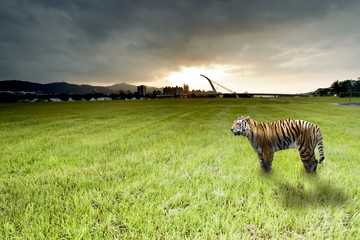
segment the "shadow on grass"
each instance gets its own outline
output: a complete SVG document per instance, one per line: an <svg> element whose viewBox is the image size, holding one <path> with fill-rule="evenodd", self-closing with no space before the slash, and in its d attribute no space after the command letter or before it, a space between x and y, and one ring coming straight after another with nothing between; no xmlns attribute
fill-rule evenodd
<svg viewBox="0 0 360 240"><path fill-rule="evenodd" d="M338 187L336 184L329 181L322 180L321 177L317 176L316 173L312 174L308 174L304 173L302 180L295 183L285 182L279 182L279 180L273 180L277 183L279 196L279 200L281 200L284 207L291 208L321 207L322 206L326 207L329 206L339 206L345 204L349 199L349 197L343 189Z"/></svg>
<svg viewBox="0 0 360 240"><path fill-rule="evenodd" d="M277 176L271 173L260 173L260 176L273 183L272 189L274 198L278 200L284 207L301 209L309 207L316 207L341 206L350 200L350 198L346 193L343 188L341 188L335 183L328 179L323 179L315 173L311 173L309 174L304 172L297 181L287 181L283 177Z"/></svg>

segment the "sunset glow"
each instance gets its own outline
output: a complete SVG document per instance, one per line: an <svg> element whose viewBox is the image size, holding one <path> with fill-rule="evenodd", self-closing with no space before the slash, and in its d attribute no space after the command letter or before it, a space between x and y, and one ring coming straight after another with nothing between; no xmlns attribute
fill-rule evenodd
<svg viewBox="0 0 360 240"><path fill-rule="evenodd" d="M180 71L176 72L172 72L167 78L172 86L183 86L184 84L188 84L190 89L196 89L211 90L209 83L206 79L200 76L201 73L216 81L220 81L228 75L226 71L232 68L228 66L224 66L218 65L210 68L204 67L183 67Z"/></svg>

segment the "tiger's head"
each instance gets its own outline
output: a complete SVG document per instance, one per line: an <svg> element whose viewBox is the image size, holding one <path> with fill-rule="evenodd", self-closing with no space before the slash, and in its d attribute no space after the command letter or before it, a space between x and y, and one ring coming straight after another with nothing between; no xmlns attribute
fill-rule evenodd
<svg viewBox="0 0 360 240"><path fill-rule="evenodd" d="M234 120L233 124L231 128L231 130L234 134L236 136L242 135L243 136L247 136L247 135L250 130L249 121L250 123L250 118L249 116L245 117L241 116L240 117L235 120Z"/></svg>

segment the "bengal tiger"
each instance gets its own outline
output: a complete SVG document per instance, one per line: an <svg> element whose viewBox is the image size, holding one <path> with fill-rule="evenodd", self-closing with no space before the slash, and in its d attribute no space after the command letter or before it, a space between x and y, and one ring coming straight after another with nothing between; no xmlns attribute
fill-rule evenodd
<svg viewBox="0 0 360 240"><path fill-rule="evenodd" d="M267 172L271 172L271 168L273 160L274 152L291 148L297 148L298 150L306 172L315 172L318 164L322 163L324 159L323 146L323 136L319 127L312 123L302 120L295 120L289 119L268 123L259 122L247 117L241 116L234 121L231 130L235 136L241 135L247 137L258 157L261 169ZM319 162L315 157L315 152L314 152L317 144L320 157Z"/></svg>

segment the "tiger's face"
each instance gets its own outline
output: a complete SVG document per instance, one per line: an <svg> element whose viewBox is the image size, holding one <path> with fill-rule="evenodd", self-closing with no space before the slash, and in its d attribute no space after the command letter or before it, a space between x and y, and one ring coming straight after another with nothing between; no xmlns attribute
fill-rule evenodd
<svg viewBox="0 0 360 240"><path fill-rule="evenodd" d="M250 118L249 116L247 117L240 116L240 117L235 120L234 119L233 126L232 124L231 130L234 134L236 136L242 135L243 136L247 136L247 134L250 130L250 128L249 124Z"/></svg>

